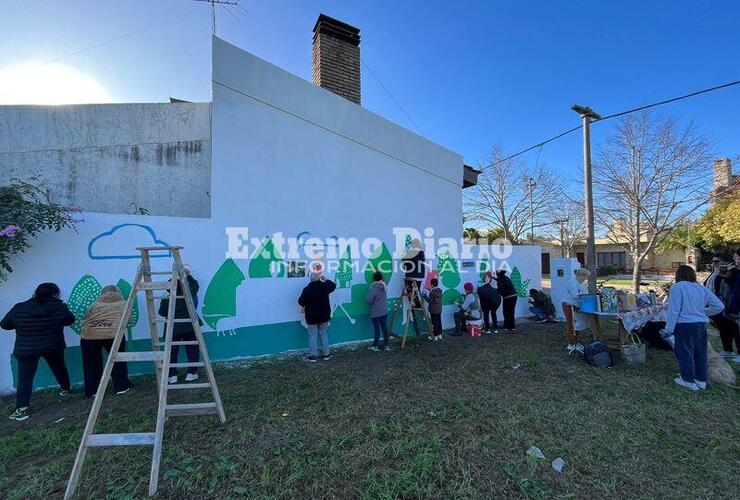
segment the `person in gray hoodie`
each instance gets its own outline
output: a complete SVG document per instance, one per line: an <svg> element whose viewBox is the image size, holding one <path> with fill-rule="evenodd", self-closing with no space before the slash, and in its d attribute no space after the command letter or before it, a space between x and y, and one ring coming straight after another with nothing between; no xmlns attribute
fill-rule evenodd
<svg viewBox="0 0 740 500"><path fill-rule="evenodd" d="M389 350L389 336L387 322L387 318L389 311L387 299L387 288L381 272L375 272L373 275L374 282L370 287L366 295L366 300L369 305L370 313L374 330L374 343L368 348L372 351ZM383 347L379 346L380 331L382 330L384 342Z"/></svg>

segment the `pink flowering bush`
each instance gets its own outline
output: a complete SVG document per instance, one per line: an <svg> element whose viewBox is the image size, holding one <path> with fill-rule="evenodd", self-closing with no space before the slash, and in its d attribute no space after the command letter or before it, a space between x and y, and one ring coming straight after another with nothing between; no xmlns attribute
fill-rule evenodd
<svg viewBox="0 0 740 500"><path fill-rule="evenodd" d="M4 281L12 270L10 263L10 257L15 254L20 254L30 247L31 241L42 231L48 230L59 231L66 228L74 228L75 224L81 221L77 216L82 210L78 207L67 207L52 202L38 175L25 180L13 178L6 185L0 185L0 282Z"/></svg>

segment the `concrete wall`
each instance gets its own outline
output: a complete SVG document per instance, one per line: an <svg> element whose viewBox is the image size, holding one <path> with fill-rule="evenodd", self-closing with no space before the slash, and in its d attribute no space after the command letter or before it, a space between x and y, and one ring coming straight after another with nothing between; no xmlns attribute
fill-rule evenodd
<svg viewBox="0 0 740 500"><path fill-rule="evenodd" d="M211 148L209 103L155 103L151 104L119 104L51 106L0 106L0 176L5 179L13 177L24 178L33 174L41 175L48 187L55 202L78 205L89 211L107 213L129 213L137 206L147 209L150 214L192 217L208 217L210 213Z"/></svg>

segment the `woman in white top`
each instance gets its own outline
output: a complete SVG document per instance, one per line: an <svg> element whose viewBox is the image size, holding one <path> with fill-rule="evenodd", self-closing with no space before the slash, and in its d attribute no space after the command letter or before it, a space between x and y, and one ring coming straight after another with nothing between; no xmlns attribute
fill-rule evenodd
<svg viewBox="0 0 740 500"><path fill-rule="evenodd" d="M566 318L568 341L567 349L569 353L578 352L583 352L583 346L579 341L580 332L592 328L593 320L591 316L580 312L580 304L579 295L588 294L588 287L586 283L590 275L589 269L580 268L575 271L573 277L568 281L562 303L562 307Z"/></svg>
<svg viewBox="0 0 740 500"><path fill-rule="evenodd" d="M673 334L675 339L674 351L678 361L681 375L674 380L676 384L693 391L706 388L708 367L707 348L707 324L709 317L718 314L723 311L724 305L715 295L702 285L696 282L696 273L692 267L685 265L680 265L677 270L674 285L670 288L669 299L669 308L667 313L665 331L666 335Z"/></svg>

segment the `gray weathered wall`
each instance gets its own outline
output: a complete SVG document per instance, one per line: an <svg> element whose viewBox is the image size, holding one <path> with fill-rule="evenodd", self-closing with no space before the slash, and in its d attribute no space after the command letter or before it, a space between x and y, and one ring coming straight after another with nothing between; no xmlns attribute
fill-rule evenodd
<svg viewBox="0 0 740 500"><path fill-rule="evenodd" d="M0 179L40 174L49 186L54 202L78 205L87 211L109 213L127 213L135 206L146 208L151 215L210 217L211 148L210 125L210 103L153 103L149 104L122 104L43 106L0 106Z"/></svg>

